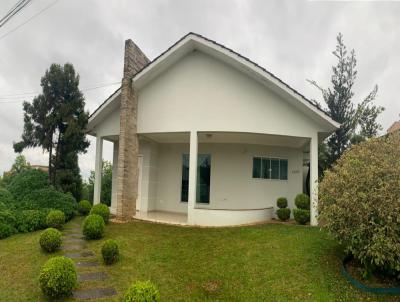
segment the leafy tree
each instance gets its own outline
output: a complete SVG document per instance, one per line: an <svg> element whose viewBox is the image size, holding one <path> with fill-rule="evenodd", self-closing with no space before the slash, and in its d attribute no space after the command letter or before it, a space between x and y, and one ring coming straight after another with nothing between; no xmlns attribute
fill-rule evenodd
<svg viewBox="0 0 400 302"><path fill-rule="evenodd" d="M332 67L331 87L327 88L323 88L314 81L308 81L321 91L326 107L326 111L333 119L341 124L340 128L329 137L326 142L326 148L322 154L326 157L326 162L320 164L321 166L330 167L343 153L352 144L376 136L381 128L381 126L376 120L378 116L384 109L383 107L374 105L373 102L377 94L378 86L376 85L366 98L356 106L353 100L354 95L353 88L357 75L356 65L357 63L354 48L349 54L343 41L343 37L340 32L337 37L337 43L336 48L333 54L338 60L337 65Z"/></svg>
<svg viewBox="0 0 400 302"><path fill-rule="evenodd" d="M20 154L15 158L15 160L10 170L3 173L3 177L0 180L0 187L4 187L10 184L15 175L16 175L26 170L30 169L30 163L26 161L26 159L24 155Z"/></svg>
<svg viewBox="0 0 400 302"><path fill-rule="evenodd" d="M40 147L49 153L49 180L51 184L64 191L70 191L74 194L75 198L79 200L81 181L78 164L77 154L86 152L89 143L85 136L85 128L87 124L89 115L84 109L85 103L83 95L79 89L79 76L75 72L73 65L68 63L63 66L56 64L52 64L41 79L42 93L37 96L33 99L32 103L24 102L23 106L24 114L24 128L21 141L13 144L15 152L22 152L23 149L33 147Z"/></svg>
<svg viewBox="0 0 400 302"><path fill-rule="evenodd" d="M107 161L103 161L102 167L102 177L101 196L100 198L101 202L109 206L111 205L112 185L112 165L111 163ZM88 200L92 202L93 202L94 190L95 175L95 171L91 171L90 174L88 181L84 186L88 193Z"/></svg>

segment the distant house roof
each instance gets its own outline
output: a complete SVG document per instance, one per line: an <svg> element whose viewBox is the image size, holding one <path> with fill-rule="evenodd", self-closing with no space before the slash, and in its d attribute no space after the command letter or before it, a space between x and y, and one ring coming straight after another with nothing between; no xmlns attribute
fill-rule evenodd
<svg viewBox="0 0 400 302"><path fill-rule="evenodd" d="M339 128L340 124L333 120L316 102L309 99L296 90L269 71L248 58L221 44L196 33L191 32L181 38L165 51L145 66L133 76L133 81L142 80L141 78L145 78L145 74L151 70L162 61L166 60L174 52L189 42L193 41L204 47L208 47L220 52L228 56L235 61L247 67L250 67L253 71L258 73L277 86L285 90L311 110L318 114L323 119L335 128ZM111 102L115 100L122 90L118 88L115 92L106 99L89 117L89 122L94 119L99 112Z"/></svg>
<svg viewBox="0 0 400 302"><path fill-rule="evenodd" d="M400 121L398 121L394 122L387 130L387 133L392 133L396 131L400 130Z"/></svg>

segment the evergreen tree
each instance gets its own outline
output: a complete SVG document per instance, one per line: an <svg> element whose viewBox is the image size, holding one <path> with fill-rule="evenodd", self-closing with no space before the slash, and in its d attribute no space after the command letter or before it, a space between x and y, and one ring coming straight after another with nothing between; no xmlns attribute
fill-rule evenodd
<svg viewBox="0 0 400 302"><path fill-rule="evenodd" d="M21 141L14 144L14 150L21 153L23 149L31 147L40 147L49 153L49 181L56 187L66 192L71 192L78 201L80 199L81 185L81 180L78 162L78 154L85 152L89 144L85 136L85 130L88 120L88 114L84 109L85 103L83 95L79 89L79 76L75 72L73 65L68 63L63 66L56 64L52 64L41 79L42 93L34 98L32 103L24 102L23 106L24 112L24 127Z"/></svg>

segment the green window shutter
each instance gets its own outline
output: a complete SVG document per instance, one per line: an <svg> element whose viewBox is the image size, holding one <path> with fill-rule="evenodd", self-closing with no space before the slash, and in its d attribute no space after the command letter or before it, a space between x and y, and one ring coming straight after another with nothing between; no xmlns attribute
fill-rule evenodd
<svg viewBox="0 0 400 302"><path fill-rule="evenodd" d="M261 177L265 179L270 179L271 177L270 175L271 163L269 158L262 158L262 172Z"/></svg>
<svg viewBox="0 0 400 302"><path fill-rule="evenodd" d="M280 179L283 180L287 180L288 178L288 160L284 159L281 159L280 162Z"/></svg>
<svg viewBox="0 0 400 302"><path fill-rule="evenodd" d="M271 179L279 179L279 159L271 159Z"/></svg>
<svg viewBox="0 0 400 302"><path fill-rule="evenodd" d="M261 158L259 157L254 157L253 160L253 166L252 177L255 178L261 178Z"/></svg>

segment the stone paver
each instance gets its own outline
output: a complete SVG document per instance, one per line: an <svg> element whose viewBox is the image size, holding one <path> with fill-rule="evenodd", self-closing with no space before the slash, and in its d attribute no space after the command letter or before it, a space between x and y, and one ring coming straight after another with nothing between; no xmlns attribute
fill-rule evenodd
<svg viewBox="0 0 400 302"><path fill-rule="evenodd" d="M77 252L65 253L64 256L65 256L72 259L84 258L96 256L95 255L92 251L84 251L82 252Z"/></svg>
<svg viewBox="0 0 400 302"><path fill-rule="evenodd" d="M74 292L73 295L75 299L84 300L96 299L106 297L112 296L117 294L116 290L113 288L107 287L109 288L97 288L85 290L79 290Z"/></svg>
<svg viewBox="0 0 400 302"><path fill-rule="evenodd" d="M61 250L66 251L78 251L83 249L87 247L85 245L73 244L66 244L61 246Z"/></svg>
<svg viewBox="0 0 400 302"><path fill-rule="evenodd" d="M82 245L86 243L86 241L84 239L80 238L67 238L62 242L70 244L72 243L75 244L82 244Z"/></svg>
<svg viewBox="0 0 400 302"><path fill-rule="evenodd" d="M108 275L104 272L89 272L87 273L79 273L78 276L78 281L80 282L87 281L91 281L104 280L108 278Z"/></svg>
<svg viewBox="0 0 400 302"><path fill-rule="evenodd" d="M99 266L99 263L96 261L78 261L76 264L77 267L94 267Z"/></svg>

